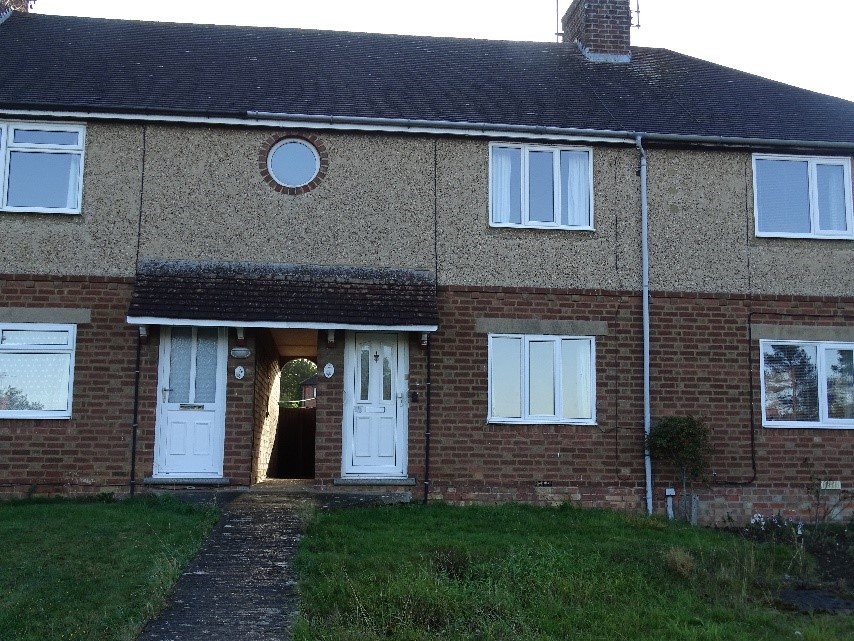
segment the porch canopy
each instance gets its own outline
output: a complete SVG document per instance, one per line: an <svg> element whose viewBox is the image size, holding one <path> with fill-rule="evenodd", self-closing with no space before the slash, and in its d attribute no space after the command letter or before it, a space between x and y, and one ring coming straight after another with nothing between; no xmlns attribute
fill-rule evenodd
<svg viewBox="0 0 854 641"><path fill-rule="evenodd" d="M277 328L374 330L432 332L439 326L435 281L432 272L412 269L213 261L176 261L145 259L139 263L127 320L131 324L144 325L254 327Z"/></svg>

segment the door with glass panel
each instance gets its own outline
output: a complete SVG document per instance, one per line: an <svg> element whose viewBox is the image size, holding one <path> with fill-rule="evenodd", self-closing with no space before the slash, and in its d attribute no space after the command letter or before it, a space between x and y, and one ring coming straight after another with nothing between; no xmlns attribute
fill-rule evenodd
<svg viewBox="0 0 854 641"><path fill-rule="evenodd" d="M227 354L226 335L224 329L205 327L163 327L161 343L154 473L154 477L221 477L223 472L225 367Z"/></svg>
<svg viewBox="0 0 854 641"><path fill-rule="evenodd" d="M406 475L407 395L404 375L406 371L406 345L397 334L355 333L348 345L347 377L349 381L345 394L345 414L343 470L345 474L362 474L381 477Z"/></svg>

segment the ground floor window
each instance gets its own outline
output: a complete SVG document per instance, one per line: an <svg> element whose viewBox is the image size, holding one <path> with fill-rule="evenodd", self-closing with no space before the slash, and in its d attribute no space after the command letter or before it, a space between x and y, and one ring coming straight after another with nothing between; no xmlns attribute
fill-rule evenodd
<svg viewBox="0 0 854 641"><path fill-rule="evenodd" d="M823 427L854 428L854 343L779 341L764 340L760 342L761 354L763 425L770 427Z"/></svg>
<svg viewBox="0 0 854 641"><path fill-rule="evenodd" d="M74 325L27 324L0 324L0 418L70 418L71 409L76 329Z"/></svg>
<svg viewBox="0 0 854 641"><path fill-rule="evenodd" d="M595 340L591 337L540 335L493 334L489 336L489 422L505 423L595 423Z"/></svg>

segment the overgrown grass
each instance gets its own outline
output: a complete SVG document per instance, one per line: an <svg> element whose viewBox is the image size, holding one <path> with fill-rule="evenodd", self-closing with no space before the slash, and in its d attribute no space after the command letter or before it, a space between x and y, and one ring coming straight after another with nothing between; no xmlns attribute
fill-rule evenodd
<svg viewBox="0 0 854 641"><path fill-rule="evenodd" d="M160 610L170 589L183 567L193 556L216 519L216 510L195 508L170 497L150 497L116 502L104 498L86 501L62 500L40 500L0 503L0 638L4 641L129 641L135 638L146 621Z"/></svg>
<svg viewBox="0 0 854 641"><path fill-rule="evenodd" d="M785 546L758 545L726 533L703 530L645 517L568 507L550 509L516 505L459 508L446 505L411 505L355 509L318 514L302 543L297 558L300 586L301 612L295 631L295 640L371 641L376 639L415 640L449 639L530 640L563 639L586 640L781 640L850 641L854 636L854 617L779 612L770 606L770 595L785 573L809 572L809 563Z"/></svg>

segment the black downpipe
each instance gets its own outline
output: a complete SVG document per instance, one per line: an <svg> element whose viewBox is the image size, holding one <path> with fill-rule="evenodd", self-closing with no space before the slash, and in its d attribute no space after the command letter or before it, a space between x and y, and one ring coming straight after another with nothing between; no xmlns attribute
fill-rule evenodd
<svg viewBox="0 0 854 641"><path fill-rule="evenodd" d="M430 335L428 334L426 349L425 413L425 461L424 484L424 494L423 501L425 505L428 500L430 477L430 450L431 428L431 375L432 371L431 356L431 342Z"/></svg>
<svg viewBox="0 0 854 641"><path fill-rule="evenodd" d="M133 415L131 449L131 461L130 478L129 483L131 496L135 496L136 482L135 478L136 470L136 456L137 444L138 422L139 398L139 392L141 372L141 357L142 337L138 334L137 339L135 369L135 375L134 396Z"/></svg>

